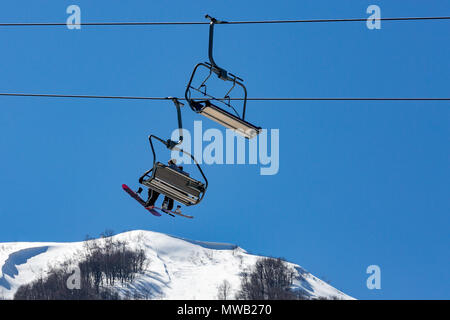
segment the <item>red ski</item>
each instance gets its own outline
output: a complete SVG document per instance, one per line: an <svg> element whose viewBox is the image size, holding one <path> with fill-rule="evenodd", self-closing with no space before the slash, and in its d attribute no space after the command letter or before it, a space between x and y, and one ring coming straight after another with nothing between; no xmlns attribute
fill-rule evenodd
<svg viewBox="0 0 450 320"><path fill-rule="evenodd" d="M123 184L122 187L125 192L126 192L152 214L155 216L161 216L161 214L157 211L152 208L154 207L147 207L145 206L146 204L144 200L137 194L132 190L125 184Z"/></svg>

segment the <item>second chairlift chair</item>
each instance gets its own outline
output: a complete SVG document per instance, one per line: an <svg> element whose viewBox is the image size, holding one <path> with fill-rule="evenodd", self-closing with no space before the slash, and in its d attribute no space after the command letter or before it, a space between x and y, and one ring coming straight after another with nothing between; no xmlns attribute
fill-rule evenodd
<svg viewBox="0 0 450 320"><path fill-rule="evenodd" d="M216 64L213 58L213 46L214 28L215 24L228 23L225 21L219 21L206 14L206 18L210 20L209 31L209 46L208 50L209 62L198 63L195 67L188 83L185 93L185 97L192 110L236 132L249 139L253 138L261 132L261 128L254 125L245 120L247 97L247 91L242 79L220 67ZM206 92L206 83L212 74L216 74L219 79L233 83L223 98L217 98L211 95ZM230 92L234 89L236 85L242 88L244 95L238 100L242 100L242 111L241 116L231 104ZM194 86L193 82L196 73L199 68L205 68L209 70L208 76L201 82L200 86ZM218 104L228 107L234 110L235 114L227 111L217 105ZM194 91L201 94L203 98L193 98L192 94ZM214 100L217 104L213 104Z"/></svg>

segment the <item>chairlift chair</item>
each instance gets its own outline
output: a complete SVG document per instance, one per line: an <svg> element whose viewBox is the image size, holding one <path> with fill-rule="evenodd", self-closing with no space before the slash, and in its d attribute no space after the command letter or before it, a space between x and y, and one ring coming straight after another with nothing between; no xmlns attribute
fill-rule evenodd
<svg viewBox="0 0 450 320"><path fill-rule="evenodd" d="M215 24L221 24L227 22L217 20L206 14L206 18L210 20L209 33L209 46L208 50L209 62L199 63L195 66L185 91L185 98L192 110L240 134L249 139L253 138L261 132L261 128L256 126L245 120L247 97L247 90L242 79L220 67L215 62L213 56L213 48L214 28ZM207 93L206 84L213 72L219 79L233 83L223 98L217 98ZM242 115L239 114L231 103L232 99L229 95L236 86L242 87L243 93L243 97L236 100L242 100ZM194 86L193 81L199 68L206 68L209 72L206 78L201 82L200 86ZM225 106L234 110L234 114L223 109L219 105ZM200 93L203 98L193 98L192 92Z"/></svg>
<svg viewBox="0 0 450 320"><path fill-rule="evenodd" d="M153 156L153 167L142 175L139 179L139 183L149 188L150 190L155 191L186 206L191 206L200 203L204 196L208 185L208 181L195 157L177 146L183 141L182 128L181 112L180 108L183 104L173 97L172 99L177 109L178 120L178 124L180 132L180 138L178 142L170 140L164 140L154 135L149 135L149 141ZM205 182L198 181L191 177L185 172L180 170L176 170L160 162L156 161L156 155L152 139L158 141L165 145L170 150L175 150L183 153L189 156L194 161Z"/></svg>

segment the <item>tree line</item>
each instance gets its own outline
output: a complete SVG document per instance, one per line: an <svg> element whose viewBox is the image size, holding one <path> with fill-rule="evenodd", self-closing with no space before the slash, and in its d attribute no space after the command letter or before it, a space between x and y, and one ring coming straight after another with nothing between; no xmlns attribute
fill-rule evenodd
<svg viewBox="0 0 450 320"><path fill-rule="evenodd" d="M19 287L15 294L14 299L19 300L117 300L121 298L113 286L119 283L123 285L132 282L137 275L144 272L149 262L143 249L134 249L125 241L114 240L110 231L102 234L102 238L97 240L91 239L85 242L83 249L76 259L71 259L56 267L51 268L47 275L39 277L37 280ZM74 276L74 270L78 270L79 278L74 280L77 284L74 288L68 284Z"/></svg>
<svg viewBox="0 0 450 320"><path fill-rule="evenodd" d="M292 284L297 277L302 277L302 275L298 275L296 271L289 266L283 259L279 258L264 257L258 259L252 268L241 273L240 282L240 288L234 296L232 296L232 288L230 282L224 280L218 287L217 299L222 300L234 299L241 300L310 300L311 298L307 292L298 288L294 289ZM332 300L339 299L338 297L316 298L319 300Z"/></svg>

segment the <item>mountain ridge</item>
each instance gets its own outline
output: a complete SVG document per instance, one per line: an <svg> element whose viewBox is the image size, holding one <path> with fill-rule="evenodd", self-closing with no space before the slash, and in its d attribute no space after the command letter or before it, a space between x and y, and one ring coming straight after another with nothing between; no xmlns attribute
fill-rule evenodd
<svg viewBox="0 0 450 320"><path fill-rule="evenodd" d="M131 284L113 286L119 293L121 297L133 297L137 294L141 297L152 299L187 300L210 300L217 299L218 287L226 279L231 285L231 298L240 289L240 274L246 270L250 270L257 260L263 256L252 254L235 244L192 240L157 232L144 230L135 230L114 235L113 239L127 242L131 248L144 250L149 261L149 267L143 274L139 274ZM71 259L78 259L86 241L80 242L12 242L0 243L0 298L12 299L14 294L21 285L27 284L47 274L49 270ZM314 276L299 265L290 262L286 262L296 273L296 278L293 285L293 290L304 292L306 296L312 299L354 299ZM87 241L103 241L103 239Z"/></svg>

